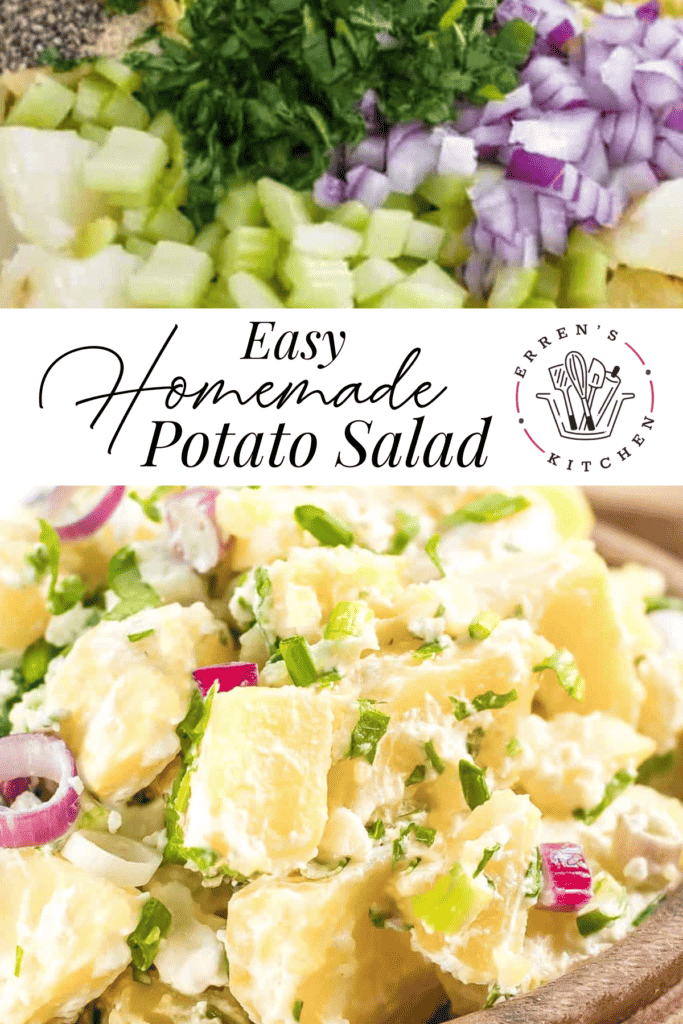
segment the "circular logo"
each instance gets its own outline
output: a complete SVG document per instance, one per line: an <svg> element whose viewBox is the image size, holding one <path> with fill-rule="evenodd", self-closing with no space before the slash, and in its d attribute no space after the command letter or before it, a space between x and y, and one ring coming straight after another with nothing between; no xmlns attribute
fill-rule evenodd
<svg viewBox="0 0 683 1024"><path fill-rule="evenodd" d="M586 472L609 470L635 456L646 443L654 426L655 390L653 378L641 345L632 340L623 340L618 330L600 325L577 324L558 329L530 342L525 351L519 353L514 373L514 400L519 428L527 444L534 447L540 458L565 469Z"/></svg>

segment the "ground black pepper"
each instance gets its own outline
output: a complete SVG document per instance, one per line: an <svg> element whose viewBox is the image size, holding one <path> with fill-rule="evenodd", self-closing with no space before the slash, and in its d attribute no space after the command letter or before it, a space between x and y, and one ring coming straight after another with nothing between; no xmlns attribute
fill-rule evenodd
<svg viewBox="0 0 683 1024"><path fill-rule="evenodd" d="M93 45L105 26L106 19L100 0L0 0L0 70L18 70L36 65L36 58L41 51L49 47L56 47L65 59L77 58Z"/></svg>

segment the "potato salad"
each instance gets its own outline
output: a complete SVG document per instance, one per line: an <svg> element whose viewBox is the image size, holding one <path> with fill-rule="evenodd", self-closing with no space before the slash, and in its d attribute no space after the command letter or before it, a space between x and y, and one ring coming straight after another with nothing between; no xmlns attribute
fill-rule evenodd
<svg viewBox="0 0 683 1024"><path fill-rule="evenodd" d="M641 924L682 877L683 809L676 752L683 723L683 614L658 571L632 564L609 569L591 542L592 513L579 490L552 488L163 488L153 489L59 487L41 493L0 528L0 773L0 1019L3 1024L381 1024L392 1019L421 1024L439 1010L455 1017L533 989L611 946Z"/></svg>

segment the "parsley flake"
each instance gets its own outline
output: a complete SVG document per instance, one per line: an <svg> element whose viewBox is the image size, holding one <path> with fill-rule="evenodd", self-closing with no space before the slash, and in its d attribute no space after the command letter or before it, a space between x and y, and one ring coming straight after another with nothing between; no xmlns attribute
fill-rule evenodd
<svg viewBox="0 0 683 1024"><path fill-rule="evenodd" d="M462 758L459 763L459 775L464 798L471 811L489 800L491 795L486 779L485 770Z"/></svg>
<svg viewBox="0 0 683 1024"><path fill-rule="evenodd" d="M412 771L406 780L406 787L419 784L424 781L426 774L426 766L423 764L417 764Z"/></svg>
<svg viewBox="0 0 683 1024"><path fill-rule="evenodd" d="M529 501L523 496L510 496L500 493L490 493L477 498L443 519L439 526L442 531L467 523L492 523L508 517L529 507Z"/></svg>
<svg viewBox="0 0 683 1024"><path fill-rule="evenodd" d="M445 765L444 763L438 754L432 740L425 743L425 752L428 759L433 768L439 775L443 773L445 769Z"/></svg>
<svg viewBox="0 0 683 1024"><path fill-rule="evenodd" d="M376 702L368 699L359 700L360 715L351 735L350 746L346 756L352 758L363 757L368 763L372 764L376 755L377 745L386 732L391 717L379 711L375 707Z"/></svg>
<svg viewBox="0 0 683 1024"><path fill-rule="evenodd" d="M398 555L402 554L411 542L418 536L420 529L420 521L418 516L397 510L395 514L396 529L390 545L386 552L389 555Z"/></svg>
<svg viewBox="0 0 683 1024"><path fill-rule="evenodd" d="M300 1022L303 1005L302 1000L296 1000L293 1005L292 1010L292 1017L297 1023Z"/></svg>
<svg viewBox="0 0 683 1024"><path fill-rule="evenodd" d="M120 549L110 560L108 572L109 586L119 598L118 603L108 612L104 614L103 619L119 621L129 617L146 608L161 607L161 599L155 590L143 580L139 569L137 555L129 545Z"/></svg>
<svg viewBox="0 0 683 1024"><path fill-rule="evenodd" d="M425 551L428 556L438 571L441 578L445 578L446 573L438 551L439 544L441 539L439 534L434 534L427 542L425 545Z"/></svg>
<svg viewBox="0 0 683 1024"><path fill-rule="evenodd" d="M138 924L134 930L128 937L127 942L132 954L132 960L134 967L141 971L148 971L151 967L158 952L162 939L168 935L172 921L172 915L165 905L155 898L151 896L143 906Z"/></svg>
<svg viewBox="0 0 683 1024"><path fill-rule="evenodd" d="M607 784L601 801L591 809L576 808L573 812L573 816L587 825L592 825L609 805L632 783L636 780L636 776L627 769L620 769Z"/></svg>
<svg viewBox="0 0 683 1024"><path fill-rule="evenodd" d="M584 699L585 693L585 683L578 670L573 657L567 649L559 649L538 664L533 667L533 672L541 672L547 670L551 670L555 672L559 683L567 692L573 698L580 701Z"/></svg>

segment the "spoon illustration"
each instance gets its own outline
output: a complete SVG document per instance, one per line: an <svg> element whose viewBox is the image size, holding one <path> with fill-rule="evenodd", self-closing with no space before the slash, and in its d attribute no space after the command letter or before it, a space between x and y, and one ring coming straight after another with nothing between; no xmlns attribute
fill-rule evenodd
<svg viewBox="0 0 683 1024"><path fill-rule="evenodd" d="M595 426L587 399L588 391L587 368L585 359L581 353L576 351L570 351L565 358L565 365L568 375L581 402L583 409L587 428L591 431L595 431Z"/></svg>

